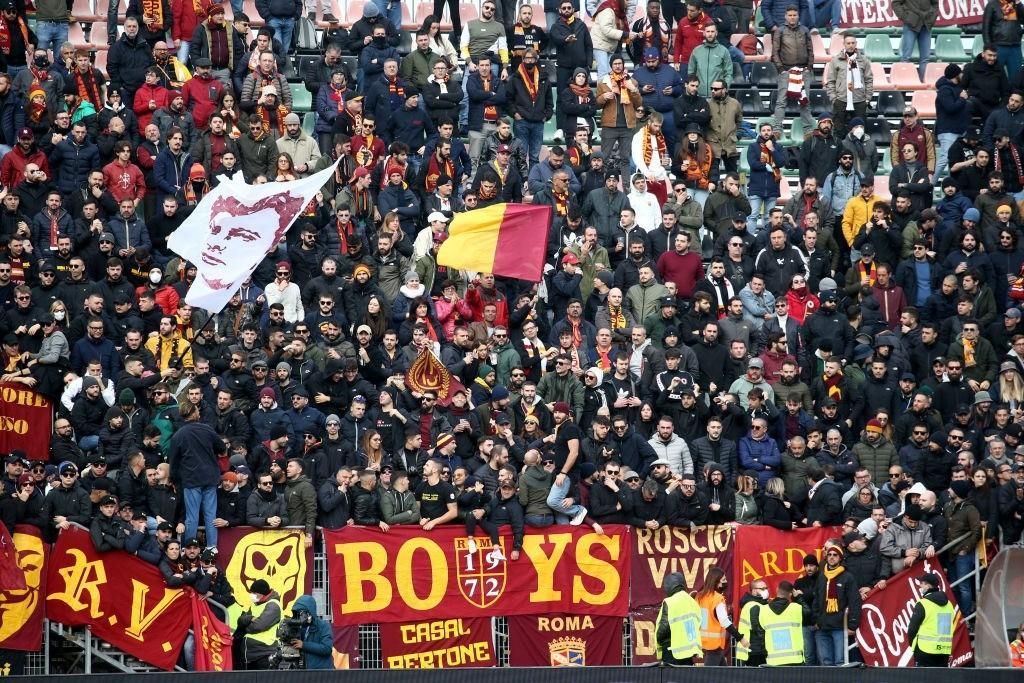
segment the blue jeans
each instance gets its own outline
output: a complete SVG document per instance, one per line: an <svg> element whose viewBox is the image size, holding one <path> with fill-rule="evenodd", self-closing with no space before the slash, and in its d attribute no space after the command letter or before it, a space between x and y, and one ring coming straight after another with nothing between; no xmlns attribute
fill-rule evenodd
<svg viewBox="0 0 1024 683"><path fill-rule="evenodd" d="M527 526L537 528L542 528L550 526L554 524L554 516L550 514L529 514L524 516L524 522Z"/></svg>
<svg viewBox="0 0 1024 683"><path fill-rule="evenodd" d="M1009 74L1008 78L1013 79L1021 67L1022 61L1021 45L1011 45L1009 46L997 46L997 51L999 63L1003 65L1005 71Z"/></svg>
<svg viewBox="0 0 1024 683"><path fill-rule="evenodd" d="M758 232L757 220L763 211L766 220L768 213L772 207L774 207L778 197L769 197L767 198L749 194L748 198L751 206L751 212L747 222L747 229L750 234L756 236Z"/></svg>
<svg viewBox="0 0 1024 683"><path fill-rule="evenodd" d="M528 150L529 162L531 168L539 162L539 156L543 142L544 122L531 122L523 120L516 120L513 125L514 135L523 141Z"/></svg>
<svg viewBox="0 0 1024 683"><path fill-rule="evenodd" d="M69 32L69 24L65 22L38 21L36 25L35 30L37 38L37 48L50 50L56 59L59 55L60 46L67 41Z"/></svg>
<svg viewBox="0 0 1024 683"><path fill-rule="evenodd" d="M818 665L818 661L815 634L814 629L810 626L803 626L804 650L805 666L814 666Z"/></svg>
<svg viewBox="0 0 1024 683"><path fill-rule="evenodd" d="M562 500L566 497L572 485L570 478L566 477L563 485L559 486L553 483L546 502L553 511L556 523L563 524L567 523L573 517L580 512L582 506L577 503L566 509L562 508L561 504Z"/></svg>
<svg viewBox="0 0 1024 683"><path fill-rule="evenodd" d="M609 63L611 54L602 50L594 49L593 51L594 59L596 63L597 79L599 81L610 72L610 65Z"/></svg>
<svg viewBox="0 0 1024 683"><path fill-rule="evenodd" d="M815 631L815 643L820 666L835 666L842 665L845 661L844 650L846 646L845 633L843 629L836 629L822 630Z"/></svg>
<svg viewBox="0 0 1024 683"><path fill-rule="evenodd" d="M295 21L293 18L287 18L273 17L266 22L266 25L273 30L283 49L287 52L291 52L291 44Z"/></svg>
<svg viewBox="0 0 1024 683"><path fill-rule="evenodd" d="M182 40L178 50L177 57L178 61L182 63L187 65L190 51L190 41Z"/></svg>
<svg viewBox="0 0 1024 683"><path fill-rule="evenodd" d="M81 438L79 442L79 447L84 451L91 451L96 450L99 446L99 437L95 435L87 436Z"/></svg>
<svg viewBox="0 0 1024 683"><path fill-rule="evenodd" d="M939 144L934 178L936 183L940 183L944 176L944 172L948 167L948 153L952 145L960 136L956 133L942 133L937 136Z"/></svg>
<svg viewBox="0 0 1024 683"><path fill-rule="evenodd" d="M391 6L390 11L388 8L389 0L372 0L379 10L382 16L387 18L397 30L401 30L402 18L402 4L397 0L391 0Z"/></svg>
<svg viewBox="0 0 1024 683"><path fill-rule="evenodd" d="M904 24L902 31L900 46L900 58L902 62L910 62L915 44L917 45L919 54L919 75L923 79L927 63L929 59L931 46L931 33L929 29L925 28L916 33Z"/></svg>
<svg viewBox="0 0 1024 683"><path fill-rule="evenodd" d="M974 568L974 552L969 552L964 555L954 554L949 565L949 580L951 584L960 578L970 573ZM973 611L973 580L969 579L953 586L954 594L963 617L969 616Z"/></svg>
<svg viewBox="0 0 1024 683"><path fill-rule="evenodd" d="M232 8L233 16L237 16L238 14L243 12L244 3L243 0L229 0Z"/></svg>
<svg viewBox="0 0 1024 683"><path fill-rule="evenodd" d="M728 48L732 62L739 64L745 79L749 79L752 68L750 64L744 62L745 55L737 46L729 44Z"/></svg>
<svg viewBox="0 0 1024 683"><path fill-rule="evenodd" d="M217 486L205 486L203 487L184 488L185 502L185 539L195 537L197 531L199 516L201 507L207 537L206 544L209 548L217 546L217 529L213 523L216 517L217 497Z"/></svg>

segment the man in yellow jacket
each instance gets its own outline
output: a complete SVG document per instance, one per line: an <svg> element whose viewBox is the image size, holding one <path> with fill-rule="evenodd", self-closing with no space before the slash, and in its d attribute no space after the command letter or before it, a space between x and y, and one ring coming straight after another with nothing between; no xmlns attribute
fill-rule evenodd
<svg viewBox="0 0 1024 683"><path fill-rule="evenodd" d="M675 571L664 578L664 589L667 596L663 602L658 614L656 631L657 656L663 663L673 665L693 665L695 657L702 656L700 631L701 615L700 607L694 598L687 593L685 579L681 573Z"/></svg>
<svg viewBox="0 0 1024 683"><path fill-rule="evenodd" d="M859 259L859 254L852 249L854 239L862 226L871 218L874 206L880 199L873 192L873 178L866 177L861 180L860 194L849 199L847 203L842 217L840 234L842 239L841 248L850 250L852 263Z"/></svg>

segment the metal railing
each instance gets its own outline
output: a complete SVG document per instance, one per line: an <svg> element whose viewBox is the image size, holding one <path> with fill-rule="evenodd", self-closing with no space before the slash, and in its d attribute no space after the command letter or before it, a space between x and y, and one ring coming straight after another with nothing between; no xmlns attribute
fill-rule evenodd
<svg viewBox="0 0 1024 683"><path fill-rule="evenodd" d="M973 602L975 610L969 615L962 614L962 618L965 623L972 624L977 614L977 598L980 594L981 584L981 571L979 551L976 545L973 558L974 566L970 572L950 583L949 586L958 605L956 586L968 580L973 581L974 594L975 598ZM860 666L860 662L850 660L851 653L857 650L858 646L856 636L849 638L844 656L844 666ZM934 557L936 561L945 553L958 544L972 535L972 532L967 532L950 541L935 553Z"/></svg>

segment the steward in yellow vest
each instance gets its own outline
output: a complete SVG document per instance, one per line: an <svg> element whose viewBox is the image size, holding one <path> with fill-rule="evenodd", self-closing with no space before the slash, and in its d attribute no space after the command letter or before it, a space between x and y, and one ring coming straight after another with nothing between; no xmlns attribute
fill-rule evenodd
<svg viewBox="0 0 1024 683"><path fill-rule="evenodd" d="M278 651L277 632L282 616L282 608L279 595L272 591L266 580L258 579L250 586L250 599L252 603L249 610L239 616L235 636L236 643L242 636L242 647L241 658L247 670L264 670L269 668L270 657Z"/></svg>
<svg viewBox="0 0 1024 683"><path fill-rule="evenodd" d="M777 589L777 597L759 610L759 623L764 632L764 640L766 652L766 665L771 666L804 665L803 621L805 606L793 602L793 585L787 581L782 581Z"/></svg>
<svg viewBox="0 0 1024 683"><path fill-rule="evenodd" d="M914 608L908 628L908 635L914 649L916 667L948 667L952 646L954 629L959 618L955 606L951 604L945 592L939 588L941 582L937 574L927 572L916 579L918 589L922 596Z"/></svg>
<svg viewBox="0 0 1024 683"><path fill-rule="evenodd" d="M665 577L664 587L667 597L663 602L658 614L656 631L657 656L663 663L675 665L693 665L693 658L702 655L700 634L701 616L700 608L692 596L687 593L685 579L681 573L675 572Z"/></svg>
<svg viewBox="0 0 1024 683"><path fill-rule="evenodd" d="M749 592L741 598L741 609L738 621L738 627L739 637L736 644L736 659L740 666L758 667L765 663L765 657L764 632L760 625L759 613L761 609L767 609L769 591L763 580L756 580L751 583Z"/></svg>

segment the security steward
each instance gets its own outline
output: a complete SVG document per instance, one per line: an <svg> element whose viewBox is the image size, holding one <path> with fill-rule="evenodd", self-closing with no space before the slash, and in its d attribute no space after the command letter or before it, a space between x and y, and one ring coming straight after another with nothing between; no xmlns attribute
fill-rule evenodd
<svg viewBox="0 0 1024 683"><path fill-rule="evenodd" d="M738 624L738 629L740 636L736 644L736 658L741 666L759 667L765 664L766 657L764 637L764 632L760 625L760 610L765 609L768 602L769 591L766 583L762 580L756 580L751 583L749 592L741 598L741 609Z"/></svg>
<svg viewBox="0 0 1024 683"><path fill-rule="evenodd" d="M681 573L674 572L665 577L664 588L667 597L663 602L659 611L656 630L657 656L664 664L680 666L694 664L694 658L702 656L700 633L701 614L699 605L687 591L685 580Z"/></svg>
<svg viewBox="0 0 1024 683"><path fill-rule="evenodd" d="M940 578L934 573L926 573L916 578L917 587L922 596L914 608L908 628L908 634L914 649L914 655L917 667L947 667L952 650L953 635L956 619L956 609L940 586Z"/></svg>
<svg viewBox="0 0 1024 683"><path fill-rule="evenodd" d="M246 670L267 670L270 665L270 657L277 652L278 646L276 633L282 617L282 610L280 596L271 590L267 580L259 579L250 584L250 592L251 608L239 616L234 636L235 645L240 644L240 659L236 660L244 662Z"/></svg>
<svg viewBox="0 0 1024 683"><path fill-rule="evenodd" d="M769 602L767 607L759 609L759 621L763 630L766 653L766 665L771 666L791 666L804 664L803 624L805 610L810 611L806 606L793 601L794 586L786 580L779 584L776 598Z"/></svg>

